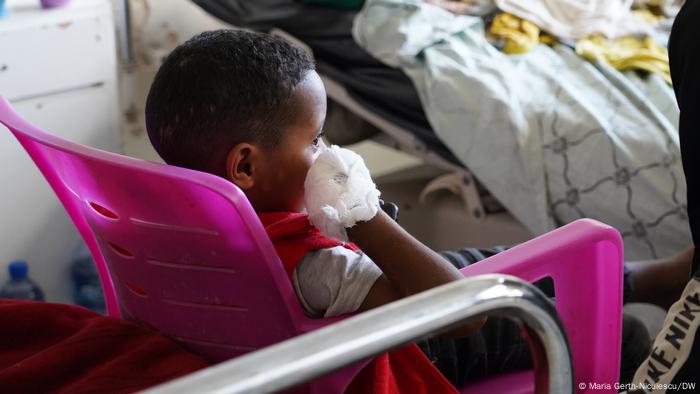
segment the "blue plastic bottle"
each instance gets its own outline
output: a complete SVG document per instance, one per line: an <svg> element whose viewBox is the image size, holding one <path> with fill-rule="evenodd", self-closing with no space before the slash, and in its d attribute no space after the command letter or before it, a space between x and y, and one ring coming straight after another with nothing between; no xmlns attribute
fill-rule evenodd
<svg viewBox="0 0 700 394"><path fill-rule="evenodd" d="M102 287L100 281L94 261L86 245L81 242L74 251L71 269L71 274L73 282L73 287L74 303L103 314L105 313L105 305Z"/></svg>
<svg viewBox="0 0 700 394"><path fill-rule="evenodd" d="M0 298L25 299L43 301L44 299L44 295L42 291L28 276L28 267L25 261L18 260L10 263L8 267L10 279L0 290Z"/></svg>

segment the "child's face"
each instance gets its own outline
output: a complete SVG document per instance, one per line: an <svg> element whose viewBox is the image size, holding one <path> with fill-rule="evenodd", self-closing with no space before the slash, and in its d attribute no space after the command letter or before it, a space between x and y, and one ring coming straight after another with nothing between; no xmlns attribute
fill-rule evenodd
<svg viewBox="0 0 700 394"><path fill-rule="evenodd" d="M322 82L316 71L310 71L295 89L292 98L293 112L297 118L292 125L282 131L283 135L281 141L275 149L263 151L254 186L247 194L256 211L287 211L298 212L304 210L304 183L306 175L311 165L318 155L321 144L321 133L326 114L326 93Z"/></svg>

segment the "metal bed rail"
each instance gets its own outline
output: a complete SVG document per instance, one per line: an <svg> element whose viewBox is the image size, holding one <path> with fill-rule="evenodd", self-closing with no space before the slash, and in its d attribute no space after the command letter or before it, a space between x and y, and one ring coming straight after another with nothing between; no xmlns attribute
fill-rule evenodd
<svg viewBox="0 0 700 394"><path fill-rule="evenodd" d="M150 389L144 392L148 394L194 393L268 393L285 389L336 370L353 363L454 327L476 316L484 314L501 316L511 319L526 329L530 339L531 352L536 359L535 393L573 393L573 375L569 347L564 331L551 301L534 286L512 276L494 275L483 275L450 283L369 311L332 325L228 361Z"/></svg>

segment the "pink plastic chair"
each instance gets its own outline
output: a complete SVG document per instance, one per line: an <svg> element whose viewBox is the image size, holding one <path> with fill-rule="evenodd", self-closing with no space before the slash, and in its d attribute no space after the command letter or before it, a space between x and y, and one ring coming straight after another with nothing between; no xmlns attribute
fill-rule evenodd
<svg viewBox="0 0 700 394"><path fill-rule="evenodd" d="M109 314L140 322L182 342L184 346L214 362L237 356L337 321L333 319L310 319L305 317L277 255L257 216L241 191L231 183L213 175L127 157L76 144L39 130L19 117L4 98L0 97L0 122L9 128L33 159L62 202L95 258L102 281ZM621 318L622 248L619 234L613 228L585 219L569 225L464 269L465 275L499 272L512 274L531 281L550 276L554 279L557 305L571 341L577 382L614 383L619 369ZM469 387L463 392L533 392L533 373L524 372L486 380ZM342 392L361 367L361 363L310 383L310 391L323 393Z"/></svg>
<svg viewBox="0 0 700 394"><path fill-rule="evenodd" d="M465 277L488 273L500 273L514 275L531 282L547 277L551 277L554 283L556 308L565 327L571 349L577 392L615 393L614 384L619 380L622 320L623 247L619 232L610 226L588 219L581 219L461 270ZM470 387L462 393L485 393L487 388L489 392L531 393L533 385L533 374L520 372L496 380L490 379ZM611 390L593 390L588 383L610 384Z"/></svg>

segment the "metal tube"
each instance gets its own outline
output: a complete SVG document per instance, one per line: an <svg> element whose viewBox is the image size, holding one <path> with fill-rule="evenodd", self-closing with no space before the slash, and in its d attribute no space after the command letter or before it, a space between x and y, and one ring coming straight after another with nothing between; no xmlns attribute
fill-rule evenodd
<svg viewBox="0 0 700 394"><path fill-rule="evenodd" d="M383 306L332 325L217 365L148 390L147 394L188 393L266 393L282 390L341 368L350 364L458 325L475 316L487 313L501 315L522 324L533 336L531 343L533 355L542 355L545 359L542 365L546 365L544 379L536 379L536 393L573 393L573 375L568 343L552 303L535 287L514 277L499 275L484 275L454 282Z"/></svg>
<svg viewBox="0 0 700 394"><path fill-rule="evenodd" d="M119 19L122 25L118 32L120 45L121 57L124 64L129 65L134 62L134 56L132 44L132 33L130 5L129 0L123 0L119 2Z"/></svg>

